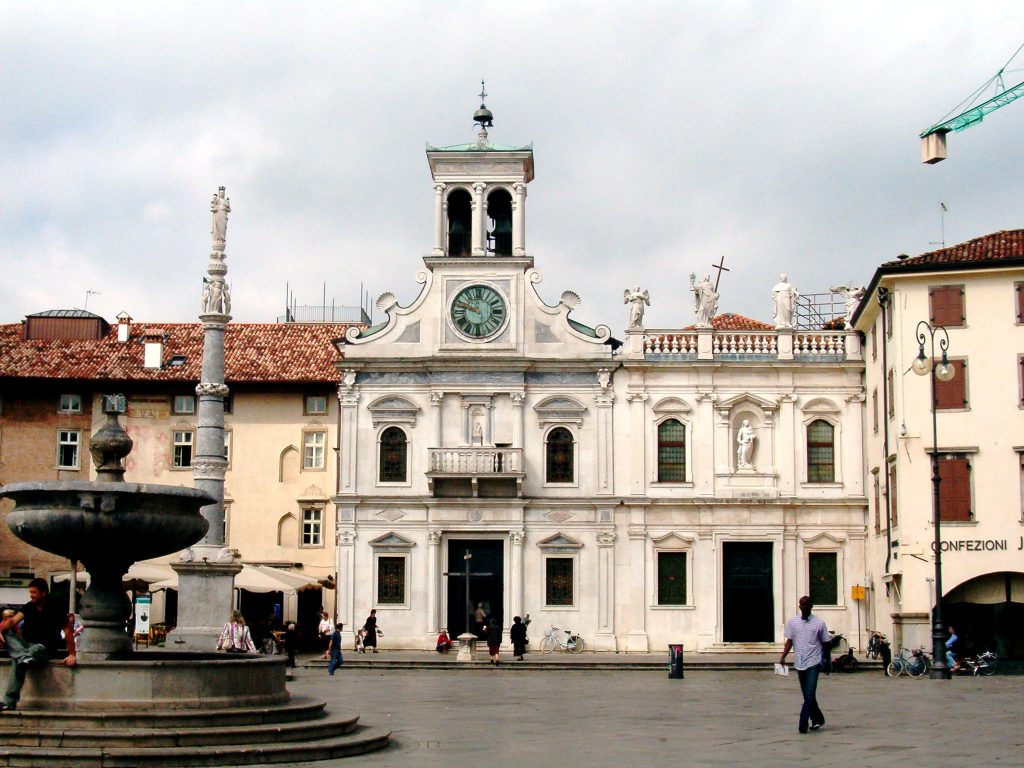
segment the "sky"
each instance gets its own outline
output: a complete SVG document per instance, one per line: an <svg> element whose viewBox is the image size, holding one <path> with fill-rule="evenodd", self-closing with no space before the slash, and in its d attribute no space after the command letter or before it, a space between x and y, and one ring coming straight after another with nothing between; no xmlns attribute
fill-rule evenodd
<svg viewBox="0 0 1024 768"><path fill-rule="evenodd" d="M949 139L949 160L933 165L921 164L918 134L951 111L1001 68L1024 41L1024 17L1017 2L814 2L529 2L514 3L430 2L65 3L5 2L0 30L0 268L0 323L49 309L87 308L111 321L123 310L140 322L195 322L210 248L210 197L223 184L232 203L226 255L235 321L271 322L284 313L287 286L299 304L359 305L389 291L408 305L420 289L414 278L432 245L434 196L424 146L470 142L483 77L497 144L533 144L537 174L528 191L526 248L544 278L536 290L551 305L568 289L583 297L573 318L620 333L629 322L622 290L637 285L650 291L647 328L677 329L694 322L689 273L706 274L724 256L718 311L771 320L770 291L782 271L803 294L823 293L836 284L867 284L876 266L903 253L915 255L1004 229L1024 228L1024 98ZM1024 70L1006 70L1007 87L1024 80Z"/></svg>

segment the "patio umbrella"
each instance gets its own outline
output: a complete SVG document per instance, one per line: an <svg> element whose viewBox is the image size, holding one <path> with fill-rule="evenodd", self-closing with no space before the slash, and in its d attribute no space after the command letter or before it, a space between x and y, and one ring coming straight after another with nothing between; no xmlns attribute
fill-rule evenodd
<svg viewBox="0 0 1024 768"><path fill-rule="evenodd" d="M250 592L258 593L279 592L291 594L308 589L321 587L316 577L299 574L268 566L244 564L241 572L235 576L235 589L243 589ZM177 573L171 577L149 585L152 590L178 588Z"/></svg>

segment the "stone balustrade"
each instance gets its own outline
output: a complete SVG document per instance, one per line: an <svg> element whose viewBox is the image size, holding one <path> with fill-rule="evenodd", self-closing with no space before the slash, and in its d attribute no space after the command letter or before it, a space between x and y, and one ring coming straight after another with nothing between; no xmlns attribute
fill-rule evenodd
<svg viewBox="0 0 1024 768"><path fill-rule="evenodd" d="M860 341L853 331L833 330L737 330L685 329L681 330L646 330L642 337L642 358L654 360L797 360L803 362L833 362L843 360L861 360Z"/></svg>
<svg viewBox="0 0 1024 768"><path fill-rule="evenodd" d="M429 472L439 474L476 475L521 473L523 465L522 448L466 447L458 448L429 448Z"/></svg>

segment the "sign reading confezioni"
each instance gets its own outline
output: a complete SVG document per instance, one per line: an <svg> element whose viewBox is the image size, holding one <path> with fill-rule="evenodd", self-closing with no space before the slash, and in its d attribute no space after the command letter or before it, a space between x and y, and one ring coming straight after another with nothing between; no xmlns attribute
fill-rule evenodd
<svg viewBox="0 0 1024 768"><path fill-rule="evenodd" d="M1008 550L1008 543L1006 539L963 539L959 540L945 540L941 542L941 552L981 552L1004 551ZM1024 549L1024 537L1021 537L1017 550ZM936 547L934 541L931 546L934 553Z"/></svg>

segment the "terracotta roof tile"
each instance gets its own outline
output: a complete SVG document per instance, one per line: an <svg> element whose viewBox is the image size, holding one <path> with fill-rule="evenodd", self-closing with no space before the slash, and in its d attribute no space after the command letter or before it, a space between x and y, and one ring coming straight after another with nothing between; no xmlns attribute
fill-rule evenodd
<svg viewBox="0 0 1024 768"><path fill-rule="evenodd" d="M739 331L770 330L775 330L775 324L758 321L742 315L733 313L723 313L712 317L712 325L715 330L735 330ZM696 329L696 324L685 327L683 330L692 330Z"/></svg>
<svg viewBox="0 0 1024 768"><path fill-rule="evenodd" d="M973 239L963 243L909 258L886 262L881 266L888 271L895 269L910 268L932 265L952 265L960 263L998 262L1004 260L1024 258L1024 230L1005 230Z"/></svg>
<svg viewBox="0 0 1024 768"><path fill-rule="evenodd" d="M25 340L23 323L0 325L0 377L144 381L200 381L203 344L203 329L200 323L131 324L129 342L117 342L117 325L101 340ZM343 337L350 324L261 324L229 323L225 334L226 382L335 382L339 377L334 363L340 355L331 340ZM143 368L143 337L156 330L164 336L163 369ZM168 365L174 356L184 356L183 365Z"/></svg>

